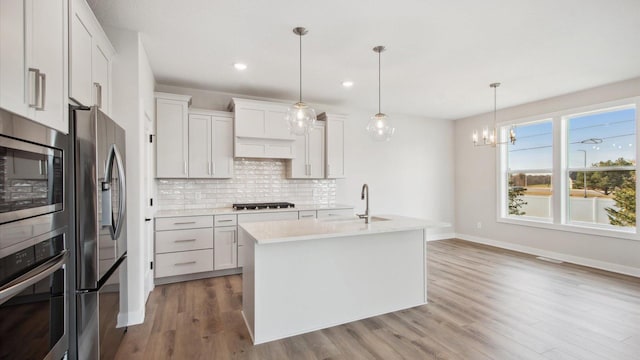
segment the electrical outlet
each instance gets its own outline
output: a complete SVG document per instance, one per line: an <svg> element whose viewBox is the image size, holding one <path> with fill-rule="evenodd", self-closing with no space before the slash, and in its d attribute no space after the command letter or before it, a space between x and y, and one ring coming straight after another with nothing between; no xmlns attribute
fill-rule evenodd
<svg viewBox="0 0 640 360"><path fill-rule="evenodd" d="M482 227L482 223L483 222L479 221L477 223L477 229L481 229Z"/></svg>

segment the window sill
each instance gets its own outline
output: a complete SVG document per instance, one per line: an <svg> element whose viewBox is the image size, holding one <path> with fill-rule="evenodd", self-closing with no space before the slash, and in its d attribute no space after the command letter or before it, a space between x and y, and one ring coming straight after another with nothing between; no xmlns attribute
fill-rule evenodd
<svg viewBox="0 0 640 360"><path fill-rule="evenodd" d="M496 222L501 223L541 228L552 230L562 231L583 234L622 239L640 241L640 237L636 232L635 228L629 230L625 229L616 230L612 229L604 229L600 227L596 227L579 224L557 224L541 219L522 219L498 217Z"/></svg>

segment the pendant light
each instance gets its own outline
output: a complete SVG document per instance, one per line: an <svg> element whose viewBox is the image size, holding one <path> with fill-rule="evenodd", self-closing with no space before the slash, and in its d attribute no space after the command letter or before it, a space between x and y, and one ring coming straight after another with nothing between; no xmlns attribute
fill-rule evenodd
<svg viewBox="0 0 640 360"><path fill-rule="evenodd" d="M497 89L501 84L497 82L495 83L491 83L489 86L494 89L494 101L493 124L493 128L489 130L489 127L485 126L482 131L482 143L478 144L479 141L477 129L473 131L472 138L474 146L493 146L505 144L510 142L513 146L516 141L516 137L515 126L511 126L509 133L509 141L499 142L497 136L498 138L497 120Z"/></svg>
<svg viewBox="0 0 640 360"><path fill-rule="evenodd" d="M395 132L395 129L392 125L387 115L381 112L381 53L386 50L384 46L377 46L372 49L378 55L378 113L371 117L366 129L373 140L380 141L389 141Z"/></svg>
<svg viewBox="0 0 640 360"><path fill-rule="evenodd" d="M297 27L293 29L294 34L299 36L300 51L299 54L299 68L300 74L299 101L289 107L286 118L291 133L295 135L303 135L308 133L313 130L313 126L316 120L316 115L315 110L302 101L302 36L306 35L309 32L303 27Z"/></svg>

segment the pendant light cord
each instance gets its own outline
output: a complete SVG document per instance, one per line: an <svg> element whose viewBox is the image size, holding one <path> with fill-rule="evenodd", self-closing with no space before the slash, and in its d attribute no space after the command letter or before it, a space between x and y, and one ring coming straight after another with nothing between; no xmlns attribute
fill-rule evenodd
<svg viewBox="0 0 640 360"><path fill-rule="evenodd" d="M300 34L299 37L299 73L300 71L299 78L299 102L302 102L302 34Z"/></svg>
<svg viewBox="0 0 640 360"><path fill-rule="evenodd" d="M379 69L378 73L379 87L379 112L377 113L381 113L381 52L382 51L378 52L379 58Z"/></svg>
<svg viewBox="0 0 640 360"><path fill-rule="evenodd" d="M494 86L494 129L496 129L497 124L496 120L497 106L497 86Z"/></svg>

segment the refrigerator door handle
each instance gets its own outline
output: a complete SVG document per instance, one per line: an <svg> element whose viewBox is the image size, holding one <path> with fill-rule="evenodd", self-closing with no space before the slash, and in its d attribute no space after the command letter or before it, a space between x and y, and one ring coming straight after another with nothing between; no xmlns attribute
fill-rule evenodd
<svg viewBox="0 0 640 360"><path fill-rule="evenodd" d="M125 252L112 266L102 277L97 283L97 286L94 288L82 288L76 290L76 294L83 294L96 292L100 291L106 282L123 262L127 259L127 255Z"/></svg>
<svg viewBox="0 0 640 360"><path fill-rule="evenodd" d="M117 240L120 235L126 215L126 181L124 168L122 158L116 145L112 143L107 161L105 172L104 182L102 184L102 226L109 226L111 234L113 240ZM113 212L111 198L111 189L110 185L112 178L112 172L114 161L118 169L119 192L119 200L118 213L119 215L117 223L114 223L113 216Z"/></svg>

